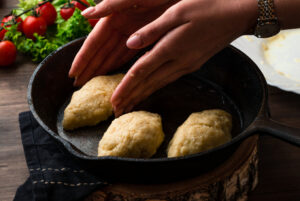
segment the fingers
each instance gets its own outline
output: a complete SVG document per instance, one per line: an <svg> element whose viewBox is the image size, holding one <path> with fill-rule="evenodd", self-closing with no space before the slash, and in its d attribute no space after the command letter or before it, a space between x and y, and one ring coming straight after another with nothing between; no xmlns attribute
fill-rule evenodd
<svg viewBox="0 0 300 201"><path fill-rule="evenodd" d="M126 47L125 43L127 38L125 36L119 43L120 46L118 48L114 48L110 54L106 58L101 66L101 68L98 68L95 73L95 75L101 75L106 74L106 73L116 69L117 68L121 67L124 63L128 62L137 52L136 50L131 50Z"/></svg>
<svg viewBox="0 0 300 201"><path fill-rule="evenodd" d="M134 58L134 56L140 51L134 50L129 50L128 52L121 57L117 63L117 66L121 66L120 67L128 62L133 58Z"/></svg>
<svg viewBox="0 0 300 201"><path fill-rule="evenodd" d="M81 14L85 17L89 19L94 18L99 18L110 15L111 14L114 12L116 12L124 10L132 7L136 7L137 5L138 0L129 0L131 1L125 0L104 0L98 4L94 7L90 7L83 11Z"/></svg>
<svg viewBox="0 0 300 201"><path fill-rule="evenodd" d="M183 75L191 72L199 68L200 68L201 64L197 62L193 64L190 66L184 66L184 64L180 64L179 65L177 61L171 61L166 63L161 66L154 72L150 75L148 77L143 84L140 85L132 91L131 92L129 97L123 102L118 106L114 107L115 115L119 117L122 113L126 113L131 111L134 106L149 96L154 92L159 89L176 80L182 76Z"/></svg>
<svg viewBox="0 0 300 201"><path fill-rule="evenodd" d="M151 94L151 93L182 75L190 71L189 67L197 63L187 52L187 50L183 50L183 48L178 46L186 40L179 40L189 27L189 24L184 24L172 30L161 39L150 52L149 54L138 60L126 75L111 97L111 101L114 106L115 114L119 115L128 110L134 105ZM145 58L150 61L160 61L158 62L151 63L143 62ZM183 51L187 53L185 56Z"/></svg>
<svg viewBox="0 0 300 201"><path fill-rule="evenodd" d="M174 54L172 48L174 45L169 41L173 41L174 35L178 34L178 32L182 32L185 30L180 27L185 27L183 25L177 28L176 28L170 32L163 38L153 47L151 51L144 55L132 66L116 89L111 98L111 102L116 108L120 108L120 104L124 104L123 102L130 97L130 93L137 87L144 84L144 80L154 71L165 63L171 60L176 60L172 54ZM181 56L175 54L175 57ZM166 36L168 39L167 41L165 40ZM166 43L167 45L163 44Z"/></svg>
<svg viewBox="0 0 300 201"><path fill-rule="evenodd" d="M164 51L158 50L154 50L156 51L151 51L142 56L129 70L124 77L121 82L116 89L111 99L112 103L116 106L123 101L123 99L128 97L130 92L138 85L142 83L143 80L147 78L149 74L150 74L154 71L160 66L168 60L167 57L164 57Z"/></svg>
<svg viewBox="0 0 300 201"><path fill-rule="evenodd" d="M158 42L158 44L153 47L151 51L148 52L141 57L136 62L130 69L125 76L122 81L123 85L119 85L116 90L118 94L118 90L119 91L121 95L124 91L126 94L126 92L130 91L138 85L145 79L153 72L163 64L173 59L172 56L172 46L165 45ZM175 27L173 31L170 33L175 32L179 32L176 30L185 25L180 26L179 24L179 27ZM112 97L112 100L114 100L114 97ZM125 93L124 97L126 97ZM168 34L167 33L166 38Z"/></svg>
<svg viewBox="0 0 300 201"><path fill-rule="evenodd" d="M99 21L99 22L94 28L87 38L77 54L72 64L69 74L70 77L76 77L80 75L84 70L87 66L90 60L94 57L97 52L110 37L113 31L110 27L109 21L108 18L104 18Z"/></svg>
<svg viewBox="0 0 300 201"><path fill-rule="evenodd" d="M102 64L104 60L114 54L114 49L120 49L120 47L118 47L118 43L120 39L119 35L117 32L113 32L113 33L108 41L101 47L93 58L92 57L89 63L88 63L86 67L83 71L76 79L74 83L75 86L80 86L84 84L90 79L92 78L94 74L97 70L102 68Z"/></svg>
<svg viewBox="0 0 300 201"><path fill-rule="evenodd" d="M171 0L142 0L144 1L138 0L133 0L127 1L129 0L104 0L98 4L94 7L90 7L83 11L81 14L85 17L89 19L94 18L99 18L110 15L114 12L119 12L123 10L130 9L136 9L140 7L154 7L159 5L163 5Z"/></svg>
<svg viewBox="0 0 300 201"><path fill-rule="evenodd" d="M118 116L122 114L130 111L134 105L138 104L140 101L147 97L156 89L160 82L161 85L162 83L160 79L164 78L170 73L165 71L164 72L160 69L164 69L168 66L173 67L174 67L174 62L169 61L158 67L157 71L156 71L152 73L145 79L136 87L132 90L128 92L128 96L119 104L114 106L115 115ZM158 73L165 73L163 74L159 74L159 76L155 77ZM119 93L116 90L113 95L113 97L116 92ZM112 101L113 105L114 105L113 99ZM123 84L122 81L120 85Z"/></svg>
<svg viewBox="0 0 300 201"><path fill-rule="evenodd" d="M126 44L128 48L135 49L140 49L146 47L151 44L158 40L171 30L183 24L188 23L182 18L178 17L177 13L176 13L175 9L168 9L165 13L155 20L142 28L131 35L132 36L128 39Z"/></svg>
<svg viewBox="0 0 300 201"><path fill-rule="evenodd" d="M122 55L126 54L126 53L131 50L126 49L128 48L122 47L118 47L120 48L115 48L115 50L108 56L106 58L101 66L101 68L98 68L95 73L95 75L101 75L105 74L110 71L113 70L117 65L119 68L119 60Z"/></svg>

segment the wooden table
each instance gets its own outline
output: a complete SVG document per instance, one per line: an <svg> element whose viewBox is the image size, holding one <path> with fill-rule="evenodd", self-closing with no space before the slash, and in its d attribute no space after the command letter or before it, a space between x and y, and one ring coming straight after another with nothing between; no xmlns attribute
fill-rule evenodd
<svg viewBox="0 0 300 201"><path fill-rule="evenodd" d="M32 63L29 59L21 55L19 55L14 66L7 68L0 68L0 201L8 201L13 199L17 187L23 183L28 176L28 172L21 143L18 120L18 114L23 111L29 110L26 98L27 85L30 77L37 64ZM263 136L260 141L259 148L260 161L259 168L259 183L256 189L249 196L249 201L293 201L300 200L300 149L278 140L267 136ZM291 126L300 127L300 95L295 94L283 91L273 87L269 87L269 103L272 115L275 120L285 123ZM0 19L13 8L18 0L0 0Z"/></svg>

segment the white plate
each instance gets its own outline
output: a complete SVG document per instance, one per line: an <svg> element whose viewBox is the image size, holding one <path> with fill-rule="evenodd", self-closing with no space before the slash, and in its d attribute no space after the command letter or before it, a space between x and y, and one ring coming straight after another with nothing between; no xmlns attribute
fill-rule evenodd
<svg viewBox="0 0 300 201"><path fill-rule="evenodd" d="M282 31L275 36L268 39L259 39L253 36L243 36L232 42L232 45L239 49L249 56L257 65L263 73L266 79L268 84L275 86L287 91L291 91L300 94L300 29L295 29L291 30Z"/></svg>

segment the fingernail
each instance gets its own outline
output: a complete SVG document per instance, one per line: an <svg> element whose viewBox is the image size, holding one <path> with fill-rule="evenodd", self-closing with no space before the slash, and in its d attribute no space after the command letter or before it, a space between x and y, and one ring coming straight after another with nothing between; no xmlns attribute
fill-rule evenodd
<svg viewBox="0 0 300 201"><path fill-rule="evenodd" d="M138 47L142 46L142 41L140 36L138 35L134 35L128 39L126 43L126 45L130 48L140 48Z"/></svg>
<svg viewBox="0 0 300 201"><path fill-rule="evenodd" d="M93 14L94 10L95 12L95 7L88 7L88 8L81 12L81 16L82 15L86 17L89 15Z"/></svg>

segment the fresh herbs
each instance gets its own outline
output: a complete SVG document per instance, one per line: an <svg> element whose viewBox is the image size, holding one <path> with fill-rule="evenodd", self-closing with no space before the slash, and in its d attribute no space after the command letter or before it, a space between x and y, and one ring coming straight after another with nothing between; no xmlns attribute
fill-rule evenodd
<svg viewBox="0 0 300 201"><path fill-rule="evenodd" d="M70 18L66 21L62 23L58 24L57 28L57 32L56 37L63 41L63 43L65 43L77 38L87 35L92 29L92 28L87 20L80 14L81 12L80 10L76 8L71 18Z"/></svg>
<svg viewBox="0 0 300 201"><path fill-rule="evenodd" d="M23 53L32 57L32 60L37 62L40 61L53 51L57 49L59 46L63 44L56 40L51 41L43 36L39 36L39 35L35 33L34 35L36 39L34 40L27 38L19 31L17 30L16 26L11 26L10 28L9 26L7 33L6 32L6 37L13 42L16 46L18 51L22 52Z"/></svg>
<svg viewBox="0 0 300 201"><path fill-rule="evenodd" d="M15 45L18 51L30 56L32 60L38 62L42 60L49 54L56 49L62 45L67 43L77 38L87 35L92 29L92 28L88 21L81 15L81 11L76 7L72 16L66 21L62 19L59 13L60 8L69 1L65 0L52 0L52 4L58 12L57 18L55 24L48 26L46 34L43 37L35 33L34 35L35 39L33 40L27 37L21 32L17 30L18 24L12 25L10 27L6 27L5 39L12 41ZM21 10L27 10L36 6L42 0L20 0L19 6L21 9L17 9L12 12L14 13L21 13ZM95 5L94 0L86 0L91 5ZM22 16L23 20L27 16Z"/></svg>

